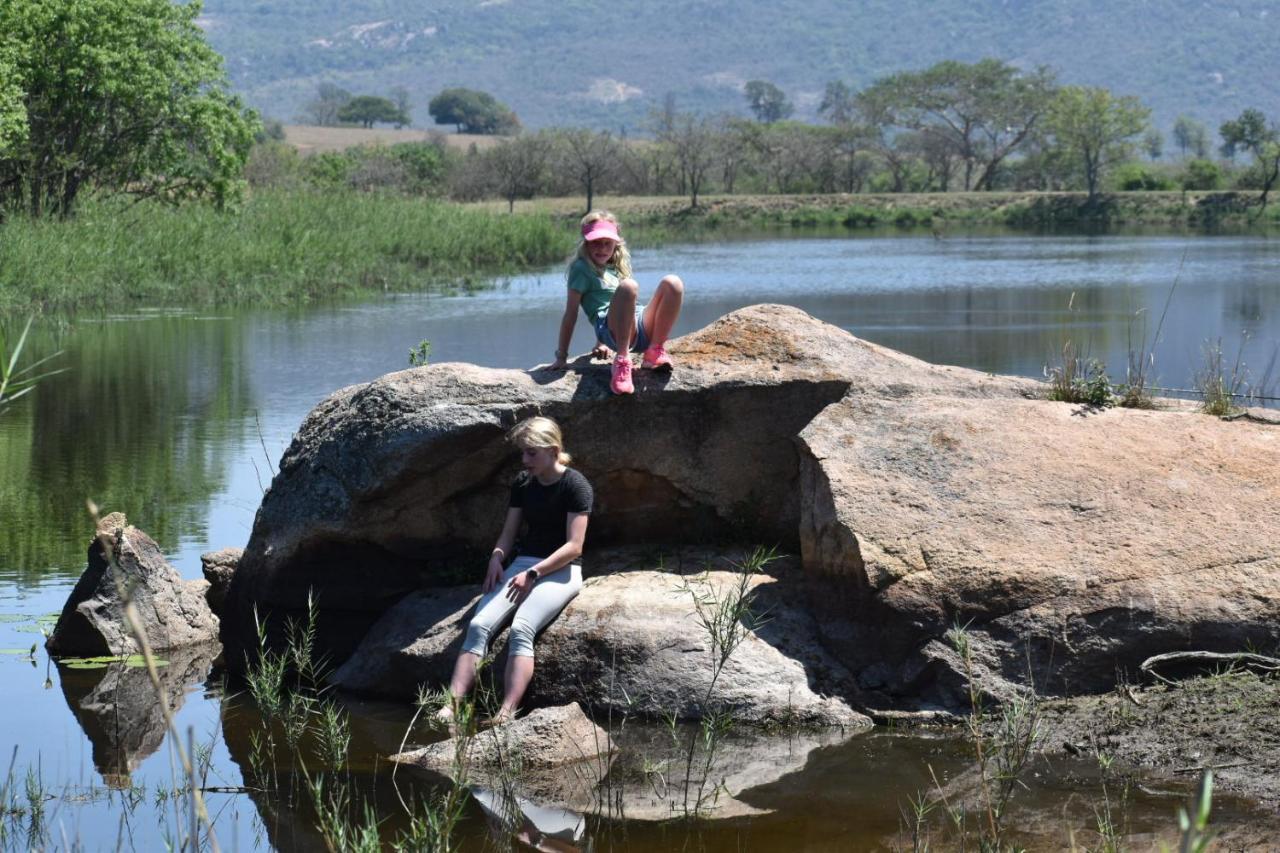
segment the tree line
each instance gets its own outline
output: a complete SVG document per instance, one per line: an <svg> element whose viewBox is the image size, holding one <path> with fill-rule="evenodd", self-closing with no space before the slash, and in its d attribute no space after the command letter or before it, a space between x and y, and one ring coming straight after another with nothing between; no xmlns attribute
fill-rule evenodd
<svg viewBox="0 0 1280 853"><path fill-rule="evenodd" d="M1050 69L1023 70L994 58L971 63L946 60L923 70L888 74L860 91L837 79L826 84L815 124L789 120L795 111L785 92L767 80L746 82L742 93L752 118L682 112L671 95L652 113L641 137L599 130L555 128L514 135L500 144L457 157L441 146L438 192L463 200L499 197L508 200L582 192L589 206L597 193L687 195L694 207L705 193L818 193L1084 190L1091 201L1105 190L1210 190L1230 186L1260 190L1263 206L1280 170L1280 130L1256 109L1220 126L1216 151L1208 127L1188 116L1178 116L1171 133L1178 157L1165 156L1165 137L1150 124L1150 110L1134 97L1115 94L1106 88L1059 84ZM436 121L468 129L455 112L437 108L439 99L464 91L474 104L483 93L448 89L431 102ZM515 114L501 133L519 133ZM487 96L490 109L506 109ZM366 176L367 165L352 171Z"/></svg>

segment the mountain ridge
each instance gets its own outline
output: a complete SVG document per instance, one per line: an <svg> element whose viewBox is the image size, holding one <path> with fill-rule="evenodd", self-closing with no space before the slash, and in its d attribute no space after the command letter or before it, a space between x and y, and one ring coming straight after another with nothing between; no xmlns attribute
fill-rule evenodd
<svg viewBox="0 0 1280 853"><path fill-rule="evenodd" d="M1212 126L1252 106L1275 118L1280 111L1280 95L1266 82L1280 63L1279 12L1270 0L1019 0L864 2L761 0L686 2L621 0L603 7L580 0L446 0L420 5L401 0L359 0L336 7L309 0L207 0L200 20L211 42L225 57L233 86L265 114L288 120L299 116L321 82L331 82L357 93L384 94L397 85L409 89L416 125L429 126L426 102L444 87L462 86L487 90L514 109L528 127L579 125L636 133L670 92L681 110L747 114L740 88L747 79L768 79L789 93L799 119L814 120L825 82L841 78L857 89L895 71L920 69L947 58L971 62L989 55L1027 69L1047 64L1062 82L1106 86L1118 94L1135 94L1153 108L1155 125L1167 129L1184 112Z"/></svg>

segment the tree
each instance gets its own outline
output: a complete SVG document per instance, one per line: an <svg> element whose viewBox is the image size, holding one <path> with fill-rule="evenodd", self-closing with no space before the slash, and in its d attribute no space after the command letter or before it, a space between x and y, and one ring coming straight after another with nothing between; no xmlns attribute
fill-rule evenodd
<svg viewBox="0 0 1280 853"><path fill-rule="evenodd" d="M1162 134L1155 128L1149 128L1143 136L1142 146L1148 156L1152 161L1157 160L1162 156L1163 152L1164 139Z"/></svg>
<svg viewBox="0 0 1280 853"><path fill-rule="evenodd" d="M1210 144L1208 130L1203 124L1185 115L1180 115L1176 120L1172 131L1174 142L1179 148L1181 157L1185 159L1190 151L1198 158L1203 159L1208 157Z"/></svg>
<svg viewBox="0 0 1280 853"><path fill-rule="evenodd" d="M765 124L771 124L791 116L794 110L783 91L771 82L760 80L754 80L745 83L744 94L752 112L758 121Z"/></svg>
<svg viewBox="0 0 1280 853"><path fill-rule="evenodd" d="M195 21L201 10L201 3L176 4L163 0L96 0L92 3L50 3L39 0L6 0L0 7L0 64L9 66L0 83L0 204L19 204L33 216L71 214L81 191L88 188L175 200L208 196L222 203L242 188L241 176L259 121L228 91L220 57L209 47Z"/></svg>
<svg viewBox="0 0 1280 853"><path fill-rule="evenodd" d="M588 212L593 209L594 197L601 184L611 176L619 158L619 145L607 131L596 132L585 129L560 130L556 135L557 161L572 176L586 194L586 208Z"/></svg>
<svg viewBox="0 0 1280 853"><path fill-rule="evenodd" d="M671 126L664 140L670 145L680 166L683 181L690 195L691 201L690 206L697 208L699 194L705 184L708 173L717 158L716 144L717 134L713 124L705 118L687 114L676 114L671 121Z"/></svg>
<svg viewBox="0 0 1280 853"><path fill-rule="evenodd" d="M1097 196L1102 176L1109 165L1128 156L1134 138L1144 131L1150 112L1137 98L1130 96L1117 97L1105 88L1069 86L1060 89L1050 108L1047 124L1057 146L1075 159L1082 169L1090 200Z"/></svg>
<svg viewBox="0 0 1280 853"><path fill-rule="evenodd" d="M544 133L517 137L491 148L485 155L490 174L502 196L508 200L510 213L514 211L514 201L518 198L531 198L541 186L551 152L551 141Z"/></svg>
<svg viewBox="0 0 1280 853"><path fill-rule="evenodd" d="M409 122L407 116L402 113L391 100L375 96L363 95L352 98L338 112L337 117L340 121L357 123L366 128L371 128L376 123L392 123L401 126Z"/></svg>
<svg viewBox="0 0 1280 853"><path fill-rule="evenodd" d="M877 81L858 97L878 103L884 122L940 138L963 163L963 189L989 190L999 165L1030 136L1051 101L1054 85L1051 73L1042 68L1028 74L999 60L988 58L971 65L955 61L943 61L923 71L899 73Z"/></svg>
<svg viewBox="0 0 1280 853"><path fill-rule="evenodd" d="M335 126L340 122L339 113L353 98L352 93L332 83L323 82L318 85L317 97L306 104L302 118L312 124L320 126Z"/></svg>
<svg viewBox="0 0 1280 853"><path fill-rule="evenodd" d="M818 114L824 116L831 124L840 125L851 123L856 115L856 102L854 93L843 81L838 80L828 82L825 87L823 98L818 107Z"/></svg>
<svg viewBox="0 0 1280 853"><path fill-rule="evenodd" d="M395 105L402 118L402 122L397 124L397 128L412 124L412 115L410 94L407 88L403 86L396 86L391 89L390 95L390 99Z"/></svg>
<svg viewBox="0 0 1280 853"><path fill-rule="evenodd" d="M459 133L492 134L513 134L519 131L520 123L514 112L486 92L463 88L450 88L442 91L429 102L428 111L437 124L454 124Z"/></svg>
<svg viewBox="0 0 1280 853"><path fill-rule="evenodd" d="M1246 151L1253 155L1260 179L1261 187L1260 205L1264 210L1268 202L1268 195L1280 175L1280 129L1274 124L1268 124L1266 117L1261 111L1251 108L1243 111L1239 117L1222 124L1219 132L1224 144L1224 148L1233 152Z"/></svg>

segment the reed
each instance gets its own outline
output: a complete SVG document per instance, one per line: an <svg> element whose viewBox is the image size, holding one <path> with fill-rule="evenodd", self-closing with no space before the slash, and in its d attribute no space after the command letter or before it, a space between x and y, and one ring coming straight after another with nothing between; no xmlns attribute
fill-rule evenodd
<svg viewBox="0 0 1280 853"><path fill-rule="evenodd" d="M201 204L174 208L155 203L89 202L69 221L10 219L0 226L0 317L23 313L125 310L141 305L286 305L378 292L415 290L443 286L475 287L476 280L544 265L568 256L574 239L570 226L545 214L504 215L434 200L368 193L266 190L254 194L239 210L226 213Z"/></svg>

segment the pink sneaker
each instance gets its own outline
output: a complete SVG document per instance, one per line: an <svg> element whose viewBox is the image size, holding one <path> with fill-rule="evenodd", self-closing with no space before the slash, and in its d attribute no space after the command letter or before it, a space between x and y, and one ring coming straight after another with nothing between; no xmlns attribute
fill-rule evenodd
<svg viewBox="0 0 1280 853"><path fill-rule="evenodd" d="M612 365L610 389L613 394L631 394L635 391L631 376L632 370L632 365L629 354L622 353L615 357Z"/></svg>
<svg viewBox="0 0 1280 853"><path fill-rule="evenodd" d="M661 370L671 370L673 366L672 360L666 351L664 347L659 345L650 347L644 352L642 360L642 367L646 369Z"/></svg>

